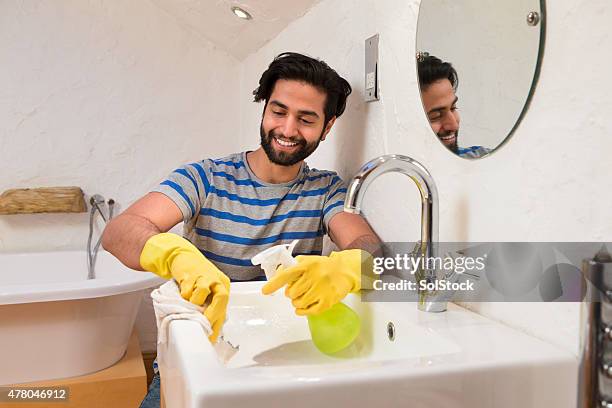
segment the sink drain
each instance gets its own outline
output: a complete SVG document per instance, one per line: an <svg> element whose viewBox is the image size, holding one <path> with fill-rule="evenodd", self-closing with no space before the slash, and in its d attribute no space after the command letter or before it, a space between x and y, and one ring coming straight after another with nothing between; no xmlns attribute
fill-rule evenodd
<svg viewBox="0 0 612 408"><path fill-rule="evenodd" d="M387 334L390 341L394 341L395 337L395 328L393 323L392 322L388 322L387 327Z"/></svg>

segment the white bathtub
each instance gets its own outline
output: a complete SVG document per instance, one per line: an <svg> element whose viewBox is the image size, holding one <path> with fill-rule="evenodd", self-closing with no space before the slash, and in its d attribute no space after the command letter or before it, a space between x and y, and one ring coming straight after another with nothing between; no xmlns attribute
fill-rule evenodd
<svg viewBox="0 0 612 408"><path fill-rule="evenodd" d="M144 290L165 282L151 273L134 271L125 267L106 251L99 251L96 268L96 280L87 280L86 252L82 251L16 254L0 254L0 384L13 384L83 375L109 367L119 360L125 352Z"/></svg>

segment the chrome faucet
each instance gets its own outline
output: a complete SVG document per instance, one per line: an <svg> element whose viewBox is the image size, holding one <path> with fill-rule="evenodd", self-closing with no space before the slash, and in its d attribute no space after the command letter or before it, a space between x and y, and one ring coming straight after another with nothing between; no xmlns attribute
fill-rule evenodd
<svg viewBox="0 0 612 408"><path fill-rule="evenodd" d="M102 234L94 246L92 248L92 242L94 219L96 212L100 214L100 215L106 224L113 217L113 213L115 201L111 198L106 203L108 206L108 213L107 217L101 207L105 204L105 198L98 194L94 194L90 199L91 209L89 221L89 232L87 246L88 275L87 279L95 279L95 264L99 248L101 244Z"/></svg>
<svg viewBox="0 0 612 408"><path fill-rule="evenodd" d="M360 214L362 201L368 186L380 175L391 172L397 172L408 176L416 183L421 197L421 227L420 256L431 259L437 255L438 232L438 192L433 178L426 168L420 163L407 156L391 154L379 157L370 161L363 166L353 178L348 187L344 207L345 212L356 214ZM419 297L418 310L430 312L444 312L447 307L447 299L438 297L437 293L421 290L419 284L417 288ZM417 281L424 280L428 283L436 282L437 274L435 270L425 270L415 274Z"/></svg>

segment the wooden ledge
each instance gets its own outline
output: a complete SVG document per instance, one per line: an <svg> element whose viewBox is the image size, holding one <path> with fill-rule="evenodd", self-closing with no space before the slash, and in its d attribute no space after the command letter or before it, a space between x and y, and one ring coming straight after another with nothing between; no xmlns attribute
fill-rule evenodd
<svg viewBox="0 0 612 408"><path fill-rule="evenodd" d="M7 190L0 195L0 215L21 214L46 213L79 213L88 211L84 198L83 191L78 187L44 187L40 188L13 189Z"/></svg>

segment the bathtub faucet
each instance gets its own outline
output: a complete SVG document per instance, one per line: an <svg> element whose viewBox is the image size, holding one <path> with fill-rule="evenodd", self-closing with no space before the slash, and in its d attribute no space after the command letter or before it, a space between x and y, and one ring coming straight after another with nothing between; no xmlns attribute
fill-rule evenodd
<svg viewBox="0 0 612 408"><path fill-rule="evenodd" d="M113 213L115 201L112 198L105 202L105 198L98 194L94 194L90 199L91 208L89 222L89 234L87 243L88 279L95 279L95 266L97 255L101 243L102 233L93 248L92 246L93 228L95 215L98 213L106 224L113 217ZM104 204L107 204L107 215L105 215L103 208Z"/></svg>
<svg viewBox="0 0 612 408"><path fill-rule="evenodd" d="M361 206L367 187L380 175L391 172L396 172L406 175L416 183L421 197L421 240L419 255L427 259L437 256L438 232L438 195L435 183L431 175L423 165L407 156L391 154L379 157L365 164L353 178L348 187L343 211L356 214L360 214ZM447 304L447 298L437 296L435 292L418 289L419 300L418 305L419 310L430 312L441 312L446 310ZM429 283L435 283L437 279L437 271L430 269L425 269L416 273L417 282L423 280Z"/></svg>

